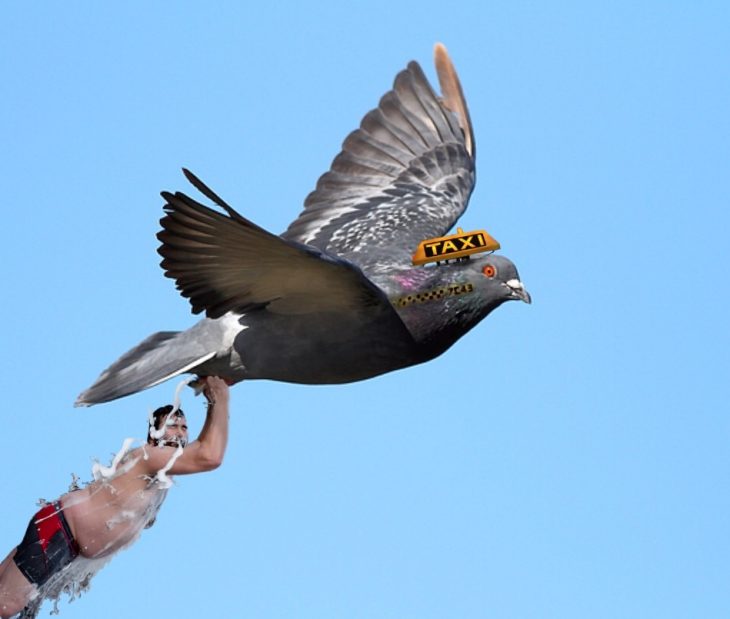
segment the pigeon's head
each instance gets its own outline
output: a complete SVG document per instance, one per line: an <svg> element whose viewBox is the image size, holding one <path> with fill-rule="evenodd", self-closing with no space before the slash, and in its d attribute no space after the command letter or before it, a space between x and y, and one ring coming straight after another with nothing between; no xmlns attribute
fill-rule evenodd
<svg viewBox="0 0 730 619"><path fill-rule="evenodd" d="M531 298L521 281L516 267L510 260L500 255L488 254L461 261L455 261L440 265L410 269L407 278L400 279L400 296L391 299L399 315L415 339L428 347L430 355L438 354L450 346L505 301L518 300L531 304Z"/></svg>
<svg viewBox="0 0 730 619"><path fill-rule="evenodd" d="M440 326L431 324L434 345L448 347L487 316L492 311L507 301L517 300L531 303L531 298L521 281L516 267L507 257L490 254L479 257L472 256L469 260L437 266L435 270L443 281L454 283L446 288L450 295L446 302L446 311L441 313L439 318Z"/></svg>
<svg viewBox="0 0 730 619"><path fill-rule="evenodd" d="M531 304L531 298L521 281L516 266L506 257L493 254L484 256L475 258L460 264L469 274L469 279L478 295L490 304L495 303L494 307L505 301L514 300L520 300Z"/></svg>

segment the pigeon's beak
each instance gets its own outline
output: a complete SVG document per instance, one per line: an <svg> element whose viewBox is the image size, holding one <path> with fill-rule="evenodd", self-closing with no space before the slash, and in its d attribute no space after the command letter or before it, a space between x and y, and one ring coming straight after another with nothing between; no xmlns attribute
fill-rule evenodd
<svg viewBox="0 0 730 619"><path fill-rule="evenodd" d="M516 300L518 299L523 301L528 304L531 304L531 297L520 280L516 279L511 279L504 283L510 290L511 294L511 298Z"/></svg>

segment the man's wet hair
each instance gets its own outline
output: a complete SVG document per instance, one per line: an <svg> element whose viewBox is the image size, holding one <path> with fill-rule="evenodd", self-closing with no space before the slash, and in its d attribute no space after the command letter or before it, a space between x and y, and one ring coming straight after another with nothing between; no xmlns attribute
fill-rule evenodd
<svg viewBox="0 0 730 619"><path fill-rule="evenodd" d="M154 429L158 430L166 417L173 411L173 405L166 405L158 408L152 414ZM185 413L182 409L178 408L174 415L174 418L184 417ZM148 430L147 442L150 443L154 441L151 436L152 426Z"/></svg>

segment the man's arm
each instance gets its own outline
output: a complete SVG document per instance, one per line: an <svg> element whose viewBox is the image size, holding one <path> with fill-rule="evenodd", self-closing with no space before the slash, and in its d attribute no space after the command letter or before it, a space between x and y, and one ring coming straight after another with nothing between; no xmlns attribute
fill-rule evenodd
<svg viewBox="0 0 730 619"><path fill-rule="evenodd" d="M171 475L182 474L189 474L210 471L220 466L223 460L228 441L229 407L229 388L225 381L218 377L209 376L202 379L203 393L208 402L205 422L198 438L187 445L167 473ZM148 462L151 468L155 472L166 466L175 453L175 447L148 447L149 457Z"/></svg>

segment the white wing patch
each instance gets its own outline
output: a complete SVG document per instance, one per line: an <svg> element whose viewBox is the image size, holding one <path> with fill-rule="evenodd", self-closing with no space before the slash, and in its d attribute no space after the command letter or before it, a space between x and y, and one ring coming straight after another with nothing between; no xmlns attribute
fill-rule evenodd
<svg viewBox="0 0 730 619"><path fill-rule="evenodd" d="M177 370L162 377L154 382L150 383L149 387L153 387L171 378L187 372L191 369L207 361L216 356L217 351L213 351L194 360L187 365Z"/></svg>

